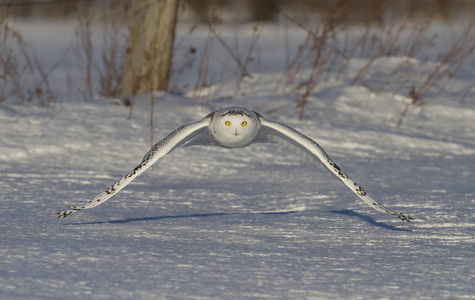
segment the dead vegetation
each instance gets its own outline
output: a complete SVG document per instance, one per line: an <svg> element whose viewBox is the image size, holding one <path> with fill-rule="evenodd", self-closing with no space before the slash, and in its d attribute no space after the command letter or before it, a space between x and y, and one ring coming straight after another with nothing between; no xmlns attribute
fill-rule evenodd
<svg viewBox="0 0 475 300"><path fill-rule="evenodd" d="M47 68L43 67L33 49L28 45L19 32L14 29L9 20L5 9L0 17L0 104L11 99L17 99L18 102L25 104L34 102L44 105L49 105L55 103L57 99L57 91L52 88L50 82L50 76L55 69L63 60L69 52L69 49L59 58L57 62Z"/></svg>
<svg viewBox="0 0 475 300"><path fill-rule="evenodd" d="M375 94L385 93L404 96L408 100L396 121L400 125L410 109L428 104L436 97L442 94L462 67L473 58L475 43L473 22L469 22L464 30L445 51L429 57L438 38L429 30L436 20L440 20L440 11L426 9L414 10L414 1L379 0L370 11L357 11L358 1L340 1L300 3L290 12L275 7L274 17L286 26L300 29L305 36L292 52L288 44L284 50L287 63L280 79L275 82L274 95L293 97L296 101L289 106L298 110L298 118L303 118L310 102L315 101L314 94L324 82L343 82L347 85L363 86ZM240 96L243 82L255 80L256 65L260 62L259 44L265 28L264 23L255 23L250 30L245 48L239 44L239 37L235 35L233 39L223 37L221 31L225 22L219 14L221 1L210 2L206 12L193 1L182 1L180 16L194 12L209 28L204 47L191 46L181 52L186 57L178 64L173 66L173 81L168 85L173 93L182 93L185 89L194 88L196 102L205 103L214 97L211 87L224 78L223 74L231 74L236 82L235 89L230 95ZM97 96L118 97L122 88L128 23L131 11L127 4L107 1L101 7L100 14L94 16L87 10L78 12L75 44L71 46L81 63L81 85L77 87L84 100ZM44 104L54 103L58 97L48 78L71 51L67 50L51 67L43 68L33 50L9 24L5 13L0 20L0 42L2 47L0 57L0 103L16 97L21 104L33 101ZM191 23L189 32L176 41L175 47L179 50L183 41L195 32L196 23ZM180 86L181 77L190 72L195 72L195 81ZM381 71L381 61L387 58L399 58L398 62ZM215 58L211 54L216 47L223 49L229 59ZM100 48L92 41L99 27L102 34ZM473 90L473 83L463 89L462 100ZM361 58L364 63L358 64L353 63Z"/></svg>
<svg viewBox="0 0 475 300"><path fill-rule="evenodd" d="M102 21L98 23L88 10L80 11L77 17L76 35L77 45L76 47L78 59L82 62L83 86L78 89L84 99L90 99L94 96L111 97L119 97L122 91L122 82L124 74L125 50L127 39L127 24L130 7L126 4L119 5L113 2L107 2L101 7L99 19ZM93 26L99 27L101 31L101 42L98 47L97 43L93 43Z"/></svg>

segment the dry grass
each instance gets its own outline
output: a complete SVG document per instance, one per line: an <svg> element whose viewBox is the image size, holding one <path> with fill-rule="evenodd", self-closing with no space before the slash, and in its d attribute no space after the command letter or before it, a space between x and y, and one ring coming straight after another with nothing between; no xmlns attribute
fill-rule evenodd
<svg viewBox="0 0 475 300"><path fill-rule="evenodd" d="M211 1L208 11L204 11L192 1L185 1L189 6L200 18L208 27L208 36L203 50L201 54L195 86L195 92L210 87L209 78L209 70L211 50L214 48L215 41L228 53L232 60L237 65L234 67L228 62L216 60L224 69L230 69L233 73L237 74L235 95L239 93L241 84L244 78L248 77L252 77L248 69L248 64L254 60L253 54L263 28L257 24L252 28L253 33L250 45L243 57L239 54L237 39L235 36L235 47L233 47L220 36L219 31L223 24L223 19L219 16L217 11L221 4L219 1ZM195 93L195 97L196 101L201 103L209 101L213 94L207 93ZM196 52L192 51L193 55Z"/></svg>
<svg viewBox="0 0 475 300"><path fill-rule="evenodd" d="M96 49L92 40L92 31L93 19L89 14L78 15L76 32L77 44L69 46L57 61L47 68L42 65L32 46L25 41L20 33L11 26L8 17L8 10L4 9L0 19L0 83L0 103L13 99L21 103L28 103L32 102L45 105L49 105L56 102L58 97L58 91L51 86L50 79L56 68L69 56L72 49L76 49L78 57L82 63L83 85L77 88L84 99L91 99L95 94L108 97L120 95L123 73L124 45L126 38L124 25L128 6L116 6L113 2L102 7L102 22L103 44L101 50ZM68 95L70 88L71 80L68 78ZM100 60L95 57L100 50Z"/></svg>
<svg viewBox="0 0 475 300"><path fill-rule="evenodd" d="M294 55L290 55L288 43L286 50L287 67L273 89L275 95L288 95L296 100L292 105L298 112L299 118L303 118L309 103L314 100L313 95L323 81L343 82L350 85L361 85L376 93L389 93L402 95L410 99L397 121L398 126L412 108L428 104L431 100L444 92L456 74L473 56L475 41L473 34L473 23L468 24L461 36L455 39L451 47L435 59L424 59L425 53L431 51L436 37L429 34L433 22L441 16L440 11L427 9L414 10L414 1L377 0L370 10L358 10L359 2L355 0L315 1L306 4L303 11L290 13L277 9L276 14L288 24L300 28L305 34ZM127 35L126 28L131 11L127 5L107 0L102 4L99 17L102 23L102 47L97 49L93 40L93 25L96 21L89 12L81 12L77 20L77 42L74 46L83 67L81 93L85 99L98 95L112 97L118 96L121 91ZM173 92L180 93L184 87L177 86L183 73L192 71L197 73L192 85L196 91L208 88L219 75L219 68L212 64L220 64L225 74L232 73L236 80L235 96L239 95L244 78L251 78L257 51L264 26L260 24L253 27L247 48L239 49L239 37L235 36L233 45L219 34L224 22L218 13L219 0L212 2L206 12L192 0L182 2L182 10L190 8L208 25L209 32L203 48L190 47L183 65L174 67L175 83L171 82ZM0 103L14 97L23 103L35 101L46 104L55 102L57 95L51 87L49 78L56 68L67 55L68 51L53 65L46 69L42 68L35 54L22 38L20 34L8 25L7 19L4 14L0 19L0 41L1 45L0 64ZM400 63L383 74L378 73L382 57L400 57ZM221 61L211 56L216 46L228 53L229 61ZM208 93L197 94L196 102L207 102L214 96ZM466 98L475 86L470 84L462 91L462 99ZM363 58L365 62L355 70L355 58ZM195 30L193 25L188 33L178 42L178 46ZM411 61L419 61L424 67L419 69ZM315 20L315 14L308 14L309 11L316 12L319 19ZM418 11L425 13L412 13Z"/></svg>
<svg viewBox="0 0 475 300"><path fill-rule="evenodd" d="M50 105L56 102L58 94L51 87L49 79L54 70L64 59L69 52L69 47L56 63L46 69L41 65L37 56L32 48L26 43L21 34L12 27L8 19L8 15L7 10L3 10L3 14L0 17L0 83L0 104L11 99L24 104L29 103L38 103L44 105Z"/></svg>
<svg viewBox="0 0 475 300"><path fill-rule="evenodd" d="M475 36L473 32L474 24L470 22L464 31L454 42L448 51L439 55L439 60L432 69L431 71L420 77L418 81L414 81L409 93L412 102L407 104L401 113L397 123L397 127L401 125L404 118L411 108L426 105L435 97L441 94L446 88L449 83L472 55L475 49ZM461 98L462 100L467 96L463 93Z"/></svg>
<svg viewBox="0 0 475 300"><path fill-rule="evenodd" d="M306 32L306 37L299 46L295 56L291 59L286 71L274 90L275 94L292 95L296 100L295 107L299 109L299 118L303 117L307 105L320 80L340 82L345 74L349 84L364 86L375 93L388 93L403 95L411 99L398 118L397 127L401 124L404 117L411 108L427 104L435 97L444 92L450 82L465 63L472 57L475 48L474 23L469 23L464 31L453 43L449 50L439 54L435 63L420 59L432 50L436 36L431 36L429 30L436 16L427 13L412 22L414 16L407 13L410 2L385 1L384 9L398 10L399 18L388 18L383 26L375 26L364 19L352 18L351 22L345 21L347 6L334 2L335 6L326 8L327 14L312 28L301 21L305 17L293 18L282 12L283 17ZM391 72L383 74L378 73L382 57L400 57L400 63ZM356 70L356 74L348 78L355 70L349 68L354 57L365 58L366 62ZM422 62L423 68L419 69L412 65L413 61ZM471 85L464 94L463 98L473 89ZM354 36L355 28L359 28L359 36ZM309 74L306 78L302 79L302 73Z"/></svg>
<svg viewBox="0 0 475 300"><path fill-rule="evenodd" d="M78 57L83 63L83 82L84 86L79 90L84 99L89 99L96 95L107 97L115 97L119 96L122 90L122 83L124 71L125 51L125 47L127 39L126 29L130 7L126 4L118 5L112 2L102 4L100 18L102 26L102 47L98 48L92 41L93 35L93 30L92 26L97 23L91 13L87 10L80 12L77 18L76 36L78 44Z"/></svg>

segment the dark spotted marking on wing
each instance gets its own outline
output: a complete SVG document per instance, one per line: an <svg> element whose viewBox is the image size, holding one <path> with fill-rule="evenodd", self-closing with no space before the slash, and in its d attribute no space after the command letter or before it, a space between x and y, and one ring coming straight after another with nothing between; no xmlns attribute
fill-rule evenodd
<svg viewBox="0 0 475 300"><path fill-rule="evenodd" d="M327 162L333 167L335 172L337 172L339 176L345 179L348 179L349 177L346 173L342 171L340 167L333 162L328 156L327 158Z"/></svg>
<svg viewBox="0 0 475 300"><path fill-rule="evenodd" d="M364 189L360 186L356 184L357 188L356 186L356 193L361 196L366 196L367 194Z"/></svg>

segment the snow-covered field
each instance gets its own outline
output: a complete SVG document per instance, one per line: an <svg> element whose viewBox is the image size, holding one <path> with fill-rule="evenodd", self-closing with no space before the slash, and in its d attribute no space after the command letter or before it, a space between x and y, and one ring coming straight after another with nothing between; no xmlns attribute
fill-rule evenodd
<svg viewBox="0 0 475 300"><path fill-rule="evenodd" d="M362 202L334 176L279 145L257 144L241 149L226 149L215 147L192 147L177 149L103 205L77 213L63 220L57 219L56 212L89 200L136 166L150 147L148 96L138 97L130 120L128 107L109 104L112 100L59 102L53 107L7 103L0 106L0 299L412 299L475 299L475 105L473 94L461 101L461 89L474 80L473 66L467 64L442 94L423 106L410 110L400 127L395 127L398 117L409 100L402 94L383 93L379 94L345 80L319 83L306 107L304 120L298 121L298 109L272 110L296 101L290 96L274 95L276 83L282 78L282 72L263 71L243 82L237 95L235 80L221 80L212 86L210 100L200 105L185 96L157 94L155 110L155 137L157 141L182 124L198 120L215 109L235 105L257 110L269 119L284 122L315 139L345 171L388 208L409 213L415 220L410 224L378 212ZM40 33L29 34L39 54L52 55L49 47L61 45L61 40L41 42ZM399 57L380 58L381 66L397 66ZM348 73L356 72L361 59L349 64Z"/></svg>

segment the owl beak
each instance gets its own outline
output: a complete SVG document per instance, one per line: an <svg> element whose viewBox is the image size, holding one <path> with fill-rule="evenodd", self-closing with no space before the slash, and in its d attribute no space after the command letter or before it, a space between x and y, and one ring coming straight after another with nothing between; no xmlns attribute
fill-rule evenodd
<svg viewBox="0 0 475 300"><path fill-rule="evenodd" d="M237 128L235 131L235 135L237 136L238 135Z"/></svg>

